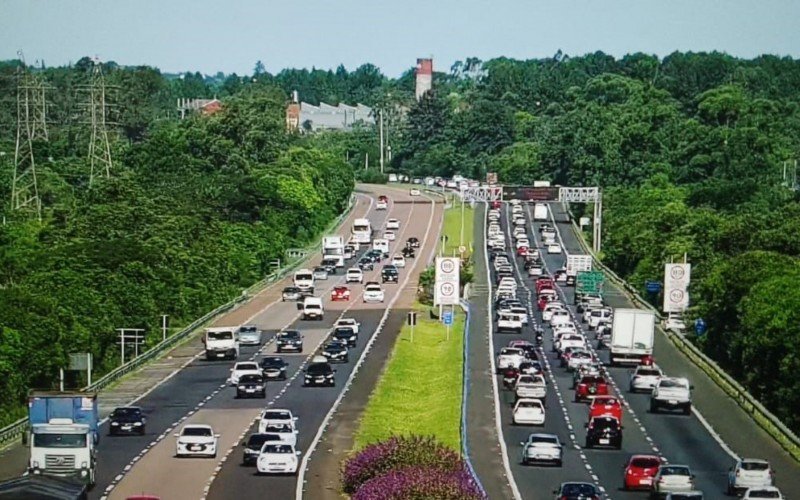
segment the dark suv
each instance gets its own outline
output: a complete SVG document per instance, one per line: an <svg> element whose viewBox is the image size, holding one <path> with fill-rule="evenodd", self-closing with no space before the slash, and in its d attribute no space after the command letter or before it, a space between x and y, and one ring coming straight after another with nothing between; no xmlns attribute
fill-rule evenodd
<svg viewBox="0 0 800 500"><path fill-rule="evenodd" d="M305 371L304 378L304 386L327 386L331 387L335 386L335 381L334 377L335 371L327 361L320 361L316 362L312 362Z"/></svg>
<svg viewBox="0 0 800 500"><path fill-rule="evenodd" d="M343 326L335 328L332 337L336 340L346 343L347 346L351 347L355 347L357 343L357 335L353 328Z"/></svg>
<svg viewBox="0 0 800 500"><path fill-rule="evenodd" d="M349 360L349 355L346 342L335 340L325 345L322 351L322 355L326 357L329 363L347 363Z"/></svg>
<svg viewBox="0 0 800 500"><path fill-rule="evenodd" d="M278 333L276 344L278 353L289 351L294 351L300 353L303 351L303 341L299 331L295 330L287 330Z"/></svg>
<svg viewBox="0 0 800 500"><path fill-rule="evenodd" d="M399 273L397 267L393 265L388 265L383 267L381 274L383 283L391 282L392 283L398 283L399 279Z"/></svg>
<svg viewBox="0 0 800 500"><path fill-rule="evenodd" d="M109 435L133 434L144 435L145 431L146 418L142 414L140 407L118 407L109 416Z"/></svg>
<svg viewBox="0 0 800 500"><path fill-rule="evenodd" d="M275 380L286 380L287 376L286 372L287 368L287 364L286 361L279 357L273 356L269 356L261 359L260 364L264 378L268 380L272 379Z"/></svg>
<svg viewBox="0 0 800 500"><path fill-rule="evenodd" d="M618 419L610 416L601 416L592 418L587 425L586 448L591 448L597 446L606 446L620 449L622 442L622 427Z"/></svg>
<svg viewBox="0 0 800 500"><path fill-rule="evenodd" d="M261 449L265 443L274 441L277 442L282 440L281 435L268 433L260 434L256 433L251 435L246 442L240 443L244 447L242 464L246 466L251 465L255 465L260 454Z"/></svg>
<svg viewBox="0 0 800 500"><path fill-rule="evenodd" d="M266 398L266 381L262 375L252 374L244 374L239 377L236 389L236 397L239 398L255 397Z"/></svg>

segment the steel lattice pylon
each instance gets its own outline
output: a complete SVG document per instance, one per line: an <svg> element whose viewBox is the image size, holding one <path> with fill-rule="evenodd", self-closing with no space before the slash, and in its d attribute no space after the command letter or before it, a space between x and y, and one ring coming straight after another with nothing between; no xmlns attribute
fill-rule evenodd
<svg viewBox="0 0 800 500"><path fill-rule="evenodd" d="M34 140L45 141L49 140L46 123L46 112L45 85L41 80L27 71L23 62L18 73L17 96L17 128L14 163L14 174L12 184L11 209L17 211L26 211L34 214L41 221L41 199L38 191L33 144Z"/></svg>
<svg viewBox="0 0 800 500"><path fill-rule="evenodd" d="M107 127L109 123L107 117L108 107L105 81L103 76L101 63L95 61L92 76L92 82L88 89L89 97L89 115L92 128L88 155L90 163L90 173L89 186L93 182L95 175L104 175L110 177L113 166Z"/></svg>

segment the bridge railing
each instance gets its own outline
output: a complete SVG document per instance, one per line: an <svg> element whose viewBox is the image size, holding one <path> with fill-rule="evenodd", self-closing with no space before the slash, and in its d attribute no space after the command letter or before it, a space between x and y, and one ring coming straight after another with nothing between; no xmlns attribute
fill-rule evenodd
<svg viewBox="0 0 800 500"><path fill-rule="evenodd" d="M119 366L81 390L87 392L96 392L108 386L127 374L133 372L170 349L188 337L194 332L219 315L237 307L268 286L280 280L290 272L296 269L303 261L303 255L294 259L278 270L268 275L263 279L247 288L241 295L207 313L180 330L124 364ZM24 417L1 429L0 430L0 447L24 434L28 427L28 418ZM334 220L323 233L324 235L339 226L352 210L354 205L355 195L350 198L348 208ZM305 248L306 256L321 249L321 236L316 241Z"/></svg>
<svg viewBox="0 0 800 500"><path fill-rule="evenodd" d="M766 408L739 383L720 367L717 363L702 352L679 331L664 329L667 338L746 412L777 442L796 460L800 462L800 438L777 417ZM660 320L664 319L663 315L640 295L638 290L623 279L599 260L585 240L583 232L575 222L575 217L569 212L574 231L578 236L578 240L585 253L592 256L595 263L611 280L626 292L630 299L644 308L654 312Z"/></svg>

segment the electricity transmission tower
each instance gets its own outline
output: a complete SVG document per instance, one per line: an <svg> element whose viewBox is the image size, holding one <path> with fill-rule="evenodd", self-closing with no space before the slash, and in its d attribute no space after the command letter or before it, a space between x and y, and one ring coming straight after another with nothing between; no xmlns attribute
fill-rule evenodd
<svg viewBox="0 0 800 500"><path fill-rule="evenodd" d="M34 140L45 141L49 140L46 123L46 102L45 98L46 86L41 79L27 71L22 52L18 52L21 62L17 77L17 127L12 190L11 209L33 213L41 221L41 200L39 196L36 174L33 144Z"/></svg>
<svg viewBox="0 0 800 500"><path fill-rule="evenodd" d="M96 175L103 175L110 178L113 163L109 140L108 127L114 125L108 118L110 105L108 101L108 91L115 87L106 86L102 70L102 64L95 58L90 85L81 87L89 96L85 105L88 109L88 122L91 126L91 135L89 145L88 157L90 162L90 174L89 185L91 186Z"/></svg>

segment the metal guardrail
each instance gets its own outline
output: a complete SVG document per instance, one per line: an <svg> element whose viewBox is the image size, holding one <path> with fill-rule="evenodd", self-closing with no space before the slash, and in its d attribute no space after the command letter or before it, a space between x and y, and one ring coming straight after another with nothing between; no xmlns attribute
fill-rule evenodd
<svg viewBox="0 0 800 500"><path fill-rule="evenodd" d="M242 295L218 307L192 322L180 331L168 337L137 357L118 367L103 376L90 385L81 390L85 392L96 392L106 387L127 374L136 370L189 336L200 327L218 315L234 308L249 299L263 288L281 279L303 262L303 258L299 258L247 288ZM0 429L0 447L24 434L28 427L28 418L24 417L11 424ZM351 195L348 208L331 223L322 234L323 236L336 227L349 215L354 206L355 195ZM322 235L316 241L305 248L309 254L321 248Z"/></svg>
<svg viewBox="0 0 800 500"><path fill-rule="evenodd" d="M667 338L746 412L777 442L797 461L800 461L800 438L743 387L739 382L734 379L715 362L701 351L680 332L662 329ZM601 270L610 277L612 281L623 289L635 303L638 303L646 309L653 311L660 320L664 319L663 315L640 295L638 290L624 280L599 260L586 243L583 232L575 222L573 214L569 211L570 217L575 233L579 236L578 240L585 252L591 256Z"/></svg>

